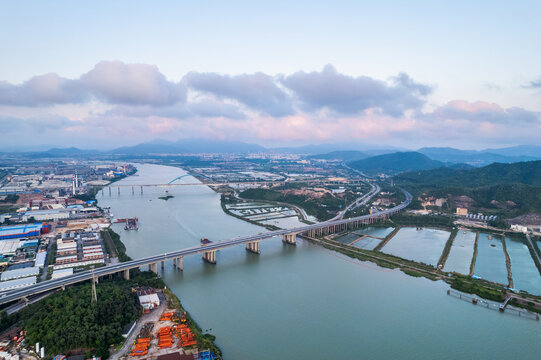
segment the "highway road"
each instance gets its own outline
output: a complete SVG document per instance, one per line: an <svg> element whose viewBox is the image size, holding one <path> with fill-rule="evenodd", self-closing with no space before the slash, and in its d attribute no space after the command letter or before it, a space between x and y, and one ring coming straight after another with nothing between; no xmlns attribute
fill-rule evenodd
<svg viewBox="0 0 541 360"><path fill-rule="evenodd" d="M277 236L282 236L288 234L297 234L324 228L331 226L345 224L352 222L381 218L395 213L402 210L408 206L412 199L411 194L402 189L406 197L405 201L397 206L378 213L366 215L348 219L342 219L309 225L304 226L292 229L284 229L251 235L238 237L221 241L211 243L204 246L197 246L125 262L106 266L91 270L78 273L58 279L44 281L21 289L17 289L6 292L0 295L0 305L21 299L26 299L31 296L98 277L121 272L129 269L138 268L143 266L177 258L246 243L254 241L267 239Z"/></svg>
<svg viewBox="0 0 541 360"><path fill-rule="evenodd" d="M327 221L334 221L340 219L344 218L342 217L348 212L346 211L352 210L367 203L373 197L380 192L381 188L380 189L379 185L370 184L371 188L371 191L363 196L359 198L354 202L349 205L343 210L336 215L336 216L329 220Z"/></svg>

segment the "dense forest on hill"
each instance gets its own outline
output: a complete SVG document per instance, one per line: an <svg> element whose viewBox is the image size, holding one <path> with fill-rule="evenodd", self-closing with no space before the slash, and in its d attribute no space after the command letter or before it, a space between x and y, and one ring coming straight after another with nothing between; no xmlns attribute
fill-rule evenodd
<svg viewBox="0 0 541 360"><path fill-rule="evenodd" d="M439 197L453 197L466 196L474 201L473 208L501 214L510 217L530 213L541 212L541 161L520 162L522 163L505 164L495 163L485 167L466 170L443 168L438 169L405 173L395 176L394 180L397 185L405 187L416 196L423 194Z"/></svg>
<svg viewBox="0 0 541 360"><path fill-rule="evenodd" d="M445 166L446 164L439 161L433 160L423 154L416 152L398 152L394 153L375 156L360 160L350 162L348 165L353 168L364 172L368 174L378 174L382 173L387 174L395 174L410 171L433 169L439 168Z"/></svg>
<svg viewBox="0 0 541 360"><path fill-rule="evenodd" d="M28 332L26 341L32 344L38 342L46 348L47 354L69 354L75 349L77 353L84 352L87 356L94 355L104 358L108 357L110 345L122 342L122 327L141 316L141 311L136 294L132 290L132 286L142 286L163 287L163 282L152 274L144 272L133 277L129 282L119 279L107 280L99 283L96 287L98 302L92 302L91 282L72 286L63 291L54 294L36 303L30 305L19 312L9 316L3 310L0 314L0 331L17 323Z"/></svg>

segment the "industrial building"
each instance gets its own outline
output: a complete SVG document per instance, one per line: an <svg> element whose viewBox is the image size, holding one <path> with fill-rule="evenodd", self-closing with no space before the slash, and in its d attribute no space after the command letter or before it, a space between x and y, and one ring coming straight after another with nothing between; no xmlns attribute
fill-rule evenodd
<svg viewBox="0 0 541 360"><path fill-rule="evenodd" d="M22 217L22 221L30 221L32 218L35 221L53 221L69 219L72 213L74 213L78 210L74 209L67 209L63 208L61 209L45 210L41 210L29 211L25 212Z"/></svg>
<svg viewBox="0 0 541 360"><path fill-rule="evenodd" d="M37 252L35 259L34 264L35 267L42 268L45 266L46 259L47 257L47 251Z"/></svg>
<svg viewBox="0 0 541 360"><path fill-rule="evenodd" d="M28 224L9 226L0 226L0 240L13 239L23 238L26 237L39 236L49 231L50 226L43 223L36 223L32 224Z"/></svg>
<svg viewBox="0 0 541 360"><path fill-rule="evenodd" d="M152 309L159 306L160 304L160 300L158 295L156 291L152 289L147 289L149 290L140 290L137 292L138 294L139 301L142 307L147 310Z"/></svg>
<svg viewBox="0 0 541 360"><path fill-rule="evenodd" d="M56 264L59 265L74 263L78 261L78 259L77 255L67 255L69 256L57 257L56 260Z"/></svg>
<svg viewBox="0 0 541 360"><path fill-rule="evenodd" d="M73 275L73 268L68 268L64 269L58 269L53 271L51 279L56 279L64 277Z"/></svg>
<svg viewBox="0 0 541 360"><path fill-rule="evenodd" d="M12 256L16 254L16 250L20 247L20 241L18 240L4 240L0 241L0 255L5 256Z"/></svg>
<svg viewBox="0 0 541 360"><path fill-rule="evenodd" d="M0 292L3 292L11 290L25 287L36 284L37 282L37 278L38 277L34 276L33 277L29 277L21 278L16 279L7 281L1 281L0 284Z"/></svg>
<svg viewBox="0 0 541 360"><path fill-rule="evenodd" d="M0 278L1 282L14 279L22 278L39 275L39 271L40 271L39 267L28 267L17 269L11 270L7 270L1 273Z"/></svg>

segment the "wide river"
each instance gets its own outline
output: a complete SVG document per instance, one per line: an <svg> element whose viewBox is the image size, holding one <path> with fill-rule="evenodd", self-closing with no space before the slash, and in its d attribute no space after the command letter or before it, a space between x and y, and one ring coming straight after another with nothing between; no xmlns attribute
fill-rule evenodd
<svg viewBox="0 0 541 360"><path fill-rule="evenodd" d="M242 360L267 359L538 359L541 353L541 323L475 306L446 295L447 284L408 276L401 272L382 269L371 263L363 263L299 240L296 247L282 244L279 238L261 242L261 255L247 253L242 246L223 249L217 253L217 265L205 264L199 255L184 258L184 272L174 270L172 263L167 263L163 272L158 268L166 283L179 297L184 305L201 327L215 335L226 359ZM138 166L138 173L113 185L111 195L106 191L97 197L100 206L110 206L115 217L138 216L139 231L124 231L120 225L113 225L133 258L137 258L198 245L201 237L217 240L266 231L265 229L226 215L220 207L220 195L205 186L182 186L169 188L169 194L175 197L166 201L157 198L166 194L164 188L145 188L143 196L137 186L133 195L131 188L122 188L119 196L114 185L163 184L187 172L178 168L147 164ZM195 183L196 179L187 176L180 182Z"/></svg>

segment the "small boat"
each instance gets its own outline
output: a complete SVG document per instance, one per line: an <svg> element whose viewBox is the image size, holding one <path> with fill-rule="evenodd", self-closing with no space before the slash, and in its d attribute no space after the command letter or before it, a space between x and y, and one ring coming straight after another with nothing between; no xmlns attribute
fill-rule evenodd
<svg viewBox="0 0 541 360"><path fill-rule="evenodd" d="M201 242L202 245L205 245L211 243L213 242L206 238L201 238L200 242Z"/></svg>

